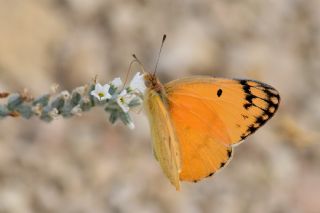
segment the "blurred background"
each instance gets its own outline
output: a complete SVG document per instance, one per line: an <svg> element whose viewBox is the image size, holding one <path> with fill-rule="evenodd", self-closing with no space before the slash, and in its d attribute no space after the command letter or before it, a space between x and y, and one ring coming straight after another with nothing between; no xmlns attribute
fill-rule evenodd
<svg viewBox="0 0 320 213"><path fill-rule="evenodd" d="M182 212L189 213L212 212L320 212L320 56L320 0L285 0L281 1L231 0L218 1L200 0L196 1L116 0L0 0L0 90L14 92L27 88L35 97L48 92L53 84L59 84L61 90L69 90L89 82L97 74L102 84L116 77L124 77L134 52L139 57L148 69L153 70L163 33L168 35L158 69L158 75L163 82L194 74L207 74L221 77L252 78L271 84L279 90L282 98L279 111L270 122L235 150L233 159L227 167L213 177L196 183L183 183L181 191L177 193L163 174L151 151L151 140L145 114L133 114L136 128L132 131L121 124L114 126L110 125L102 109L95 109L79 117L68 119L59 119L47 124L35 118L29 120L9 118L0 121L0 212L10 213L53 212L73 213L128 212Z"/></svg>

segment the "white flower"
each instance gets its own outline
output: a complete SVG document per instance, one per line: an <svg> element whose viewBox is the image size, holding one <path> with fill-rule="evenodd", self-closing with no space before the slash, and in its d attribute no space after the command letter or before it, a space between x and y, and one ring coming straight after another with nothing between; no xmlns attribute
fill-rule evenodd
<svg viewBox="0 0 320 213"><path fill-rule="evenodd" d="M129 104L135 97L135 95L133 94L127 93L126 89L125 91L124 89L119 95L117 98L117 102L118 104L125 113L127 113L129 110L130 109Z"/></svg>
<svg viewBox="0 0 320 213"><path fill-rule="evenodd" d="M131 81L129 85L129 88L134 91L138 91L143 94L144 94L146 87L144 81L144 74L140 74L140 72L137 72L136 74Z"/></svg>
<svg viewBox="0 0 320 213"><path fill-rule="evenodd" d="M121 79L118 77L114 79L111 83L111 85L117 88L121 86L123 85L121 84L123 84Z"/></svg>
<svg viewBox="0 0 320 213"><path fill-rule="evenodd" d="M97 83L95 86L95 88L90 94L95 97L99 100L102 101L108 99L110 99L112 97L109 93L110 84L109 86L109 84L105 84L103 87L101 84Z"/></svg>

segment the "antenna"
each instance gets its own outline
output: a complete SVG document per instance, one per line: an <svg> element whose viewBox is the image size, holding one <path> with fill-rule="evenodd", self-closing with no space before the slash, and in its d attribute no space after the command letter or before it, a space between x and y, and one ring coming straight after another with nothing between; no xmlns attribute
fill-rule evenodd
<svg viewBox="0 0 320 213"><path fill-rule="evenodd" d="M132 54L132 57L135 59L134 62L137 62L140 66L144 74L145 73L147 72L145 70L143 64L138 58L135 54Z"/></svg>
<svg viewBox="0 0 320 213"><path fill-rule="evenodd" d="M134 63L138 63L141 68L143 73L145 74L146 72L143 65L140 60L139 60L135 54L134 54L131 56L135 59L131 61L128 69L126 74L125 81L123 85L123 89L122 87L123 90L128 80L128 78L132 68L132 66Z"/></svg>
<svg viewBox="0 0 320 213"><path fill-rule="evenodd" d="M124 88L127 82L128 78L129 75L133 64L136 63L138 63L141 68L142 72L145 74L147 73L144 68L143 64L142 63L135 54L132 54L132 58L133 56L134 60L132 60L127 71L124 84L123 87ZM164 34L162 40L158 55L157 60L154 71L153 75L155 75L161 54L162 49L165 41L166 39L166 34Z"/></svg>
<svg viewBox="0 0 320 213"><path fill-rule="evenodd" d="M154 71L153 75L155 75L157 70L158 65L161 54L161 53L164 43L166 39L166 34L164 34L162 40L158 55L157 60Z"/></svg>

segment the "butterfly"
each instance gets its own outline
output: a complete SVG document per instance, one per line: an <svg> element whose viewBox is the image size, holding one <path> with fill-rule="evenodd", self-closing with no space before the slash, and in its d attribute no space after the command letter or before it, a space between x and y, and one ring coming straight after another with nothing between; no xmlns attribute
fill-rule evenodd
<svg viewBox="0 0 320 213"><path fill-rule="evenodd" d="M191 181L196 182L212 175L228 164L232 156L233 147L240 142L253 133L262 126L274 115L278 108L280 101L280 97L278 91L271 86L261 82L253 80L244 80L217 78L206 76L199 76L180 79L172 81L166 84L162 84L154 74L148 72L144 77L144 81L147 88L144 103L149 120L153 144L153 148L155 157L159 162L164 173L178 191L180 188L180 181Z"/></svg>

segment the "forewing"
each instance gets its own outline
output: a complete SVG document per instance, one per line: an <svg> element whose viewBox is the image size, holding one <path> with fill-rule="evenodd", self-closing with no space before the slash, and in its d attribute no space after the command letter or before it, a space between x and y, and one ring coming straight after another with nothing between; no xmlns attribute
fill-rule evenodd
<svg viewBox="0 0 320 213"><path fill-rule="evenodd" d="M149 121L151 130L153 144L153 148L156 159L159 161L161 167L165 174L169 179L172 184L179 190L180 186L179 175L181 167L180 164L180 147L178 142L177 142L175 133L168 110L165 104L161 98L156 92L152 90L147 90L145 98L145 107L147 111Z"/></svg>
<svg viewBox="0 0 320 213"><path fill-rule="evenodd" d="M174 81L165 85L168 101L170 115L176 132L177 138L180 144L182 165L180 176L181 180L195 181L211 175L226 164L231 155L232 145L238 143L245 138L254 132L273 116L277 110L280 99L278 92L272 87L266 84L257 81L247 80L241 80L221 79L206 77L194 77Z"/></svg>

